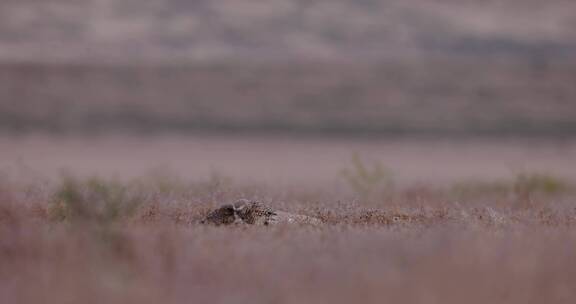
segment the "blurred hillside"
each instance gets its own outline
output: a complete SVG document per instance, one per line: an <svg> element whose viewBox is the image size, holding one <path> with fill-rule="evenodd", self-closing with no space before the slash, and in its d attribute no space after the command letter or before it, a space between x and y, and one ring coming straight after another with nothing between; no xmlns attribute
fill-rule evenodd
<svg viewBox="0 0 576 304"><path fill-rule="evenodd" d="M433 52L447 55L451 54L536 56L567 56L576 50L576 2L562 0L548 1L526 0L497 1L411 0L268 0L161 0L3 0L0 4L0 60L52 61L92 60L106 61L162 60L160 61L243 59L263 60L332 59L359 60L387 58L391 56L421 56Z"/></svg>
<svg viewBox="0 0 576 304"><path fill-rule="evenodd" d="M140 132L213 130L222 131L375 134L509 134L560 136L576 134L576 3L572 1L512 1L322 0L305 1L295 0L208 0L196 1L174 0L3 0L0 5L0 130L7 132L46 130L53 132L95 132L122 129Z"/></svg>

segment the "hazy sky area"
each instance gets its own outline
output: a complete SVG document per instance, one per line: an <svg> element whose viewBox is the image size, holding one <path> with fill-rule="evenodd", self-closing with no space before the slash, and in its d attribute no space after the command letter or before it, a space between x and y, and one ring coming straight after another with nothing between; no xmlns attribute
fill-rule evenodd
<svg viewBox="0 0 576 304"><path fill-rule="evenodd" d="M0 61L48 61L67 62L92 60L105 62L152 61L286 60L351 60L355 61L430 55L548 56L553 57L567 57L576 50L576 3L572 1L431 1L317 0L308 1L288 0L202 0L198 1L168 0L5 0L0 3Z"/></svg>

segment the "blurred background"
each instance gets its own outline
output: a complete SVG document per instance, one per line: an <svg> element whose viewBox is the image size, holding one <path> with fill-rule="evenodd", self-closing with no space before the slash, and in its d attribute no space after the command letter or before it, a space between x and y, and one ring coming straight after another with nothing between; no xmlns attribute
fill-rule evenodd
<svg viewBox="0 0 576 304"><path fill-rule="evenodd" d="M277 182L324 182L333 180L354 152L389 165L401 179L429 181L475 177L495 177L526 169L547 171L574 178L576 121L576 2L565 0L456 1L452 0L195 0L2 0L0 8L0 171L27 171L49 176L64 168L85 174L135 176L162 166L188 177L201 177L217 171L234 177Z"/></svg>

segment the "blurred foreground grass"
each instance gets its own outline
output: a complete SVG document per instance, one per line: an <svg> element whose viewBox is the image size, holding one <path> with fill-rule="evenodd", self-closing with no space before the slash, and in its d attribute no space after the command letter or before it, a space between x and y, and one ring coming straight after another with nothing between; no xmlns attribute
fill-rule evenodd
<svg viewBox="0 0 576 304"><path fill-rule="evenodd" d="M0 303L69 303L87 300L91 303L271 303L347 303L360 300L365 303L400 302L423 303L437 302L448 303L569 303L576 298L576 274L568 267L576 257L573 248L576 223L575 189L571 183L549 175L525 172L503 181L473 181L444 186L411 185L390 187L365 197L352 186L333 189L281 188L263 184L247 184L216 174L204 180L189 181L160 170L153 174L128 181L98 178L80 178L67 175L56 181L15 182L5 175L0 183ZM240 197L259 199L275 208L319 217L324 223L319 226L235 227L215 227L200 225L199 221L211 208ZM356 169L374 173L370 165L357 158Z"/></svg>

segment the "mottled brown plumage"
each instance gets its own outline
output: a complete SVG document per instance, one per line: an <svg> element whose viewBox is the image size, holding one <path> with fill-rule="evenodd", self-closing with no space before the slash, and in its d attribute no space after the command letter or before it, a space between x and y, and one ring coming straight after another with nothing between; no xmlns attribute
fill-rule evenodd
<svg viewBox="0 0 576 304"><path fill-rule="evenodd" d="M202 223L206 224L223 225L239 224L260 225L267 225L283 223L291 224L295 223L306 224L318 224L322 223L319 219L307 216L280 211L275 211L259 202L242 199L232 204L226 204L208 214Z"/></svg>

